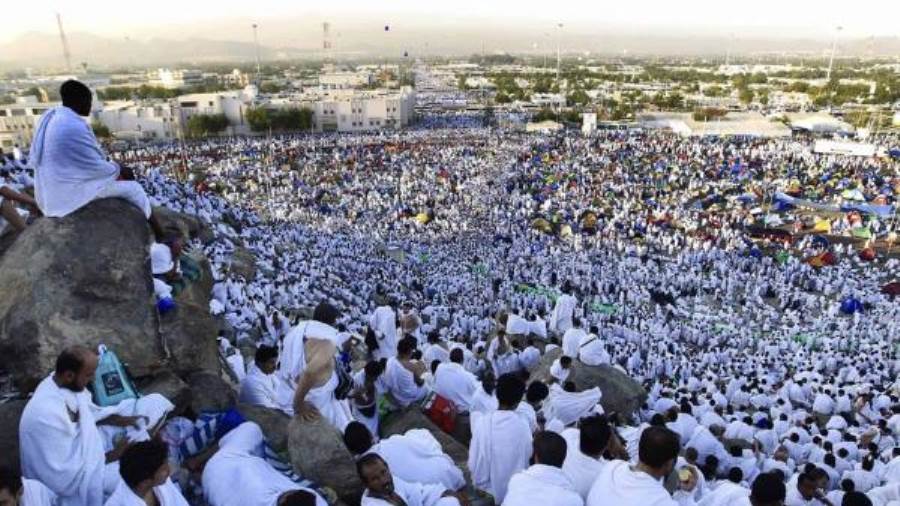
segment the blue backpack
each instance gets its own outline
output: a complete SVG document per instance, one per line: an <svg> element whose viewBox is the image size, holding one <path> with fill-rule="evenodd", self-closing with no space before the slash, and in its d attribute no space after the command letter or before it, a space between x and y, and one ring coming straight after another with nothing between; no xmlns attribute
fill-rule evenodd
<svg viewBox="0 0 900 506"><path fill-rule="evenodd" d="M102 344L98 347L99 361L95 374L93 385L93 395L95 403L102 407L115 405L126 399L138 399L139 395L130 378L115 353L109 350Z"/></svg>

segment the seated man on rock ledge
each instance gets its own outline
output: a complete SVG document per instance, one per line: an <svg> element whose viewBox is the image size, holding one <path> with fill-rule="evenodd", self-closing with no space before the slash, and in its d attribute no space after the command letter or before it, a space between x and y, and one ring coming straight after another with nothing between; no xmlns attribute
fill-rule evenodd
<svg viewBox="0 0 900 506"><path fill-rule="evenodd" d="M150 202L143 188L134 179L133 171L108 160L99 146L90 126L81 118L91 114L92 96L89 88L79 81L69 80L60 85L62 105L50 109L43 114L37 125L31 146L29 159L35 170L35 198L42 213L49 217L64 217L93 201L108 198L124 199L138 208L149 221L157 238L162 236L162 228L152 211Z"/></svg>

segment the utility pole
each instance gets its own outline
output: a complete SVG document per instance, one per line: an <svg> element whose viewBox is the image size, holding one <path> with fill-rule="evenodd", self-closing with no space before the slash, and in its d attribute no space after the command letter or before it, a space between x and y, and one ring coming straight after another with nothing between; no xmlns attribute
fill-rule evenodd
<svg viewBox="0 0 900 506"><path fill-rule="evenodd" d="M69 47L68 43L63 27L60 13L56 13L57 20L59 33L63 49L63 53L66 65L67 72L72 72L71 61L71 56Z"/></svg>
<svg viewBox="0 0 900 506"><path fill-rule="evenodd" d="M837 40L842 27L838 26L836 29L833 39L829 63L826 80L826 84L830 82L832 73L834 58L835 57Z"/></svg>
<svg viewBox="0 0 900 506"><path fill-rule="evenodd" d="M560 38L561 29L563 28L563 24L558 22L557 27L557 35L556 39L557 45L557 59L556 80L559 97L563 97L560 80L561 59ZM557 105L557 122L559 122L562 105L558 100Z"/></svg>
<svg viewBox="0 0 900 506"><path fill-rule="evenodd" d="M256 81L257 91L259 90L260 84L260 77L261 71L260 58L258 38L257 30L258 26L255 22L252 26L254 39L255 49L256 65L257 69L256 74Z"/></svg>

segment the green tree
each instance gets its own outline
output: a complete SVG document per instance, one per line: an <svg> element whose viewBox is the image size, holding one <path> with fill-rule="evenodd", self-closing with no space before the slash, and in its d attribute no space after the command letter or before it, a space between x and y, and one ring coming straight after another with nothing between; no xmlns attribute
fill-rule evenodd
<svg viewBox="0 0 900 506"><path fill-rule="evenodd" d="M499 104L506 104L512 102L512 98L504 91L498 91L494 98L495 102Z"/></svg>
<svg viewBox="0 0 900 506"><path fill-rule="evenodd" d="M582 106L587 105L591 101L590 97L584 90L580 89L575 89L567 98L567 104L570 106L576 106L574 105Z"/></svg>
<svg viewBox="0 0 900 506"><path fill-rule="evenodd" d="M228 121L224 114L209 115L205 114L200 114L190 117L187 123L187 134L191 137L201 137L219 133L225 130L228 126Z"/></svg>
<svg viewBox="0 0 900 506"><path fill-rule="evenodd" d="M714 85L708 87L703 90L703 95L709 97L721 97L725 96L725 89L718 85Z"/></svg>
<svg viewBox="0 0 900 506"><path fill-rule="evenodd" d="M457 88L460 90L464 91L469 89L467 82L467 78L468 78L466 74L461 74L458 76L457 83Z"/></svg>
<svg viewBox="0 0 900 506"><path fill-rule="evenodd" d="M98 121L95 120L91 122L91 127L94 134L98 139L108 139L112 137L111 133L108 127Z"/></svg>
<svg viewBox="0 0 900 506"><path fill-rule="evenodd" d="M37 97L38 101L42 101L43 92L38 86L33 86L29 88L22 92L22 96L32 96Z"/></svg>
<svg viewBox="0 0 900 506"><path fill-rule="evenodd" d="M256 132L263 132L268 130L271 126L271 122L268 111L263 108L252 108L246 111L245 117L250 127L251 131Z"/></svg>
<svg viewBox="0 0 900 506"><path fill-rule="evenodd" d="M742 103L746 104L750 104L753 100L755 95L753 90L749 88L742 88L739 92L739 99Z"/></svg>
<svg viewBox="0 0 900 506"><path fill-rule="evenodd" d="M692 116L695 121L713 121L719 118L723 117L727 114L727 110L718 108L702 108L698 109L695 109Z"/></svg>

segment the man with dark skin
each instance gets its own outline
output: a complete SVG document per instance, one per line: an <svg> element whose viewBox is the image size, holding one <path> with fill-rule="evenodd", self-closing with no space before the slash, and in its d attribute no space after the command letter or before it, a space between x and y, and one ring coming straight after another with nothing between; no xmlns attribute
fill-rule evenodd
<svg viewBox="0 0 900 506"><path fill-rule="evenodd" d="M373 453L363 456L357 463L357 472L366 489L361 502L362 506L380 506L384 504L396 506L449 506L454 505L469 506L468 500L465 496L448 490L438 493L444 487L437 485L426 485L402 482L393 477L387 464L379 455Z"/></svg>
<svg viewBox="0 0 900 506"><path fill-rule="evenodd" d="M38 122L29 159L35 168L35 198L42 212L48 217L63 217L95 200L106 198L119 198L127 201L139 209L147 219L157 238L162 238L163 230L144 190L136 182L133 170L110 161L100 148L90 128L77 117L90 117L93 97L90 89L78 80L68 80L60 86L62 106L47 110Z"/></svg>

